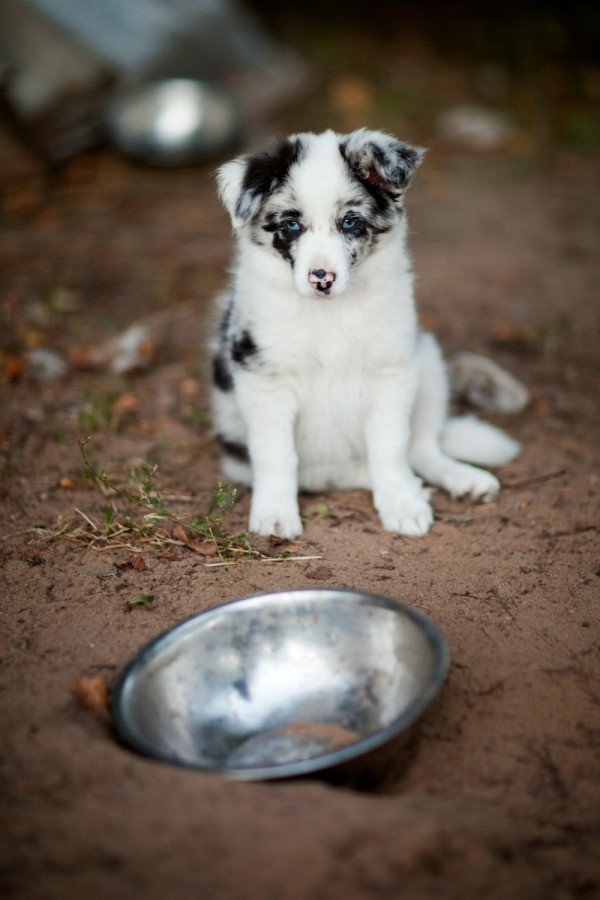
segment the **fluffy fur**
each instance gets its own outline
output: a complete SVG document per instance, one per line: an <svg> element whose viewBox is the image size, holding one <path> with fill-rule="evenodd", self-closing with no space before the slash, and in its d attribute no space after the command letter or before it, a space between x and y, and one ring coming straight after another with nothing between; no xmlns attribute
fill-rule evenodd
<svg viewBox="0 0 600 900"><path fill-rule="evenodd" d="M221 323L213 352L213 410L215 434L222 447L222 469L227 478L253 487L249 529L264 535L297 536L302 530L297 497L299 489L312 490L368 488L384 528L406 535L424 535L432 524L432 509L421 479L454 495L487 502L497 495L500 484L491 473L456 459L497 466L516 456L518 445L495 427L471 419L448 420L448 381L444 362L435 339L417 328L410 263L405 247L404 194L425 152L383 133L363 129L348 135L303 133L279 140L264 152L240 157L224 165L218 172L219 191L237 234L237 253L231 289L222 299Z"/></svg>

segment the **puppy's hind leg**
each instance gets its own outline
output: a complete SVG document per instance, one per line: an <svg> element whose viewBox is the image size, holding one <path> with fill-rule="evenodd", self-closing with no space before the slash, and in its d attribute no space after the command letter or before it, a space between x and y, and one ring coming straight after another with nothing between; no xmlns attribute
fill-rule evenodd
<svg viewBox="0 0 600 900"><path fill-rule="evenodd" d="M448 415L449 387L445 364L439 346L431 334L420 334L417 351L419 366L419 385L411 422L411 436L409 459L414 470L430 484L443 488L455 497L469 496L474 499L486 502L494 499L499 491L499 482L492 474L474 466L457 461L443 452L441 444L442 434Z"/></svg>

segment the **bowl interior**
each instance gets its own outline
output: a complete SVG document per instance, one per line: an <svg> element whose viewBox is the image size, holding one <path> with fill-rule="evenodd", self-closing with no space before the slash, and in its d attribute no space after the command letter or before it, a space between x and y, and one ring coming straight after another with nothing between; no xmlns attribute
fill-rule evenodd
<svg viewBox="0 0 600 900"><path fill-rule="evenodd" d="M322 765L314 759L324 754L351 758L366 738L377 743L412 723L439 688L445 674L446 658L443 640L430 621L415 610L384 598L343 591L297 591L250 598L223 606L184 622L147 646L124 672L114 697L115 722L124 739L143 752L168 761L224 771L283 763L313 769ZM272 742L255 753L256 736L274 734ZM239 753L244 742L249 742L250 754Z"/></svg>

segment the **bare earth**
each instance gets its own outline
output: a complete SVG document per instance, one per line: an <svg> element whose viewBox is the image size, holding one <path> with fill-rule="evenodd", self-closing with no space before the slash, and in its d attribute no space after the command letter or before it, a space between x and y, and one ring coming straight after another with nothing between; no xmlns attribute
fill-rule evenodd
<svg viewBox="0 0 600 900"><path fill-rule="evenodd" d="M25 178L8 192L0 244L3 376L1 387L1 723L0 881L5 896L30 900L191 897L209 900L397 898L590 898L600 896L599 524L598 293L598 158L557 154L543 164L509 159L436 158L432 153L408 199L419 307L449 353L463 348L488 354L514 372L533 392L531 409L516 417L494 417L523 443L523 455L500 473L504 488L496 504L475 506L435 493L436 525L424 539L402 538L382 531L366 494L354 492L303 498L306 531L291 553L317 560L259 561L218 568L192 549L139 546L140 568L130 564L136 553L108 541L90 547L85 515L102 532L108 500L85 476L80 441L90 462L122 484L143 459L159 466L154 479L168 508L185 519L206 511L219 476L207 418L206 385L210 298L223 285L231 243L229 224L215 197L211 168L150 172L100 152L72 163L63 177L45 189ZM422 722L413 751L372 793L332 787L318 780L261 784L240 784L147 761L119 745L102 716L85 709L72 692L78 678L97 675L111 688L121 668L146 641L189 615L256 591L345 585L396 597L424 609L445 633L453 659L447 683ZM152 326L152 363L130 377L74 367L58 381L39 381L22 369L24 348L41 345L89 363L89 350L138 321ZM246 527L247 494L225 521L231 533ZM117 498L114 509L124 517L127 503ZM153 594L150 606L129 602ZM65 523L63 537L49 539Z"/></svg>

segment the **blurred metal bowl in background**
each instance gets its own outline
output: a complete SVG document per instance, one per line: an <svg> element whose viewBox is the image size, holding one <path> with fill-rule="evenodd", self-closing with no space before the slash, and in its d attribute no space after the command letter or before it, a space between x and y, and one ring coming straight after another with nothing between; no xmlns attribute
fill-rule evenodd
<svg viewBox="0 0 600 900"><path fill-rule="evenodd" d="M127 155L144 162L161 166L175 166L196 163L226 151L241 137L242 130L240 113L233 99L211 85L192 79L175 78L140 84L115 96L107 106L104 115L104 126L109 141L119 150Z"/></svg>
<svg viewBox="0 0 600 900"><path fill-rule="evenodd" d="M122 740L141 753L162 761L247 780L277 779L322 772L350 780L363 775L375 782L382 769L440 689L447 671L448 655L444 639L430 620L418 609L384 597L345 590L295 590L241 599L191 618L163 634L142 649L122 673L114 692L112 706L114 725Z"/></svg>

